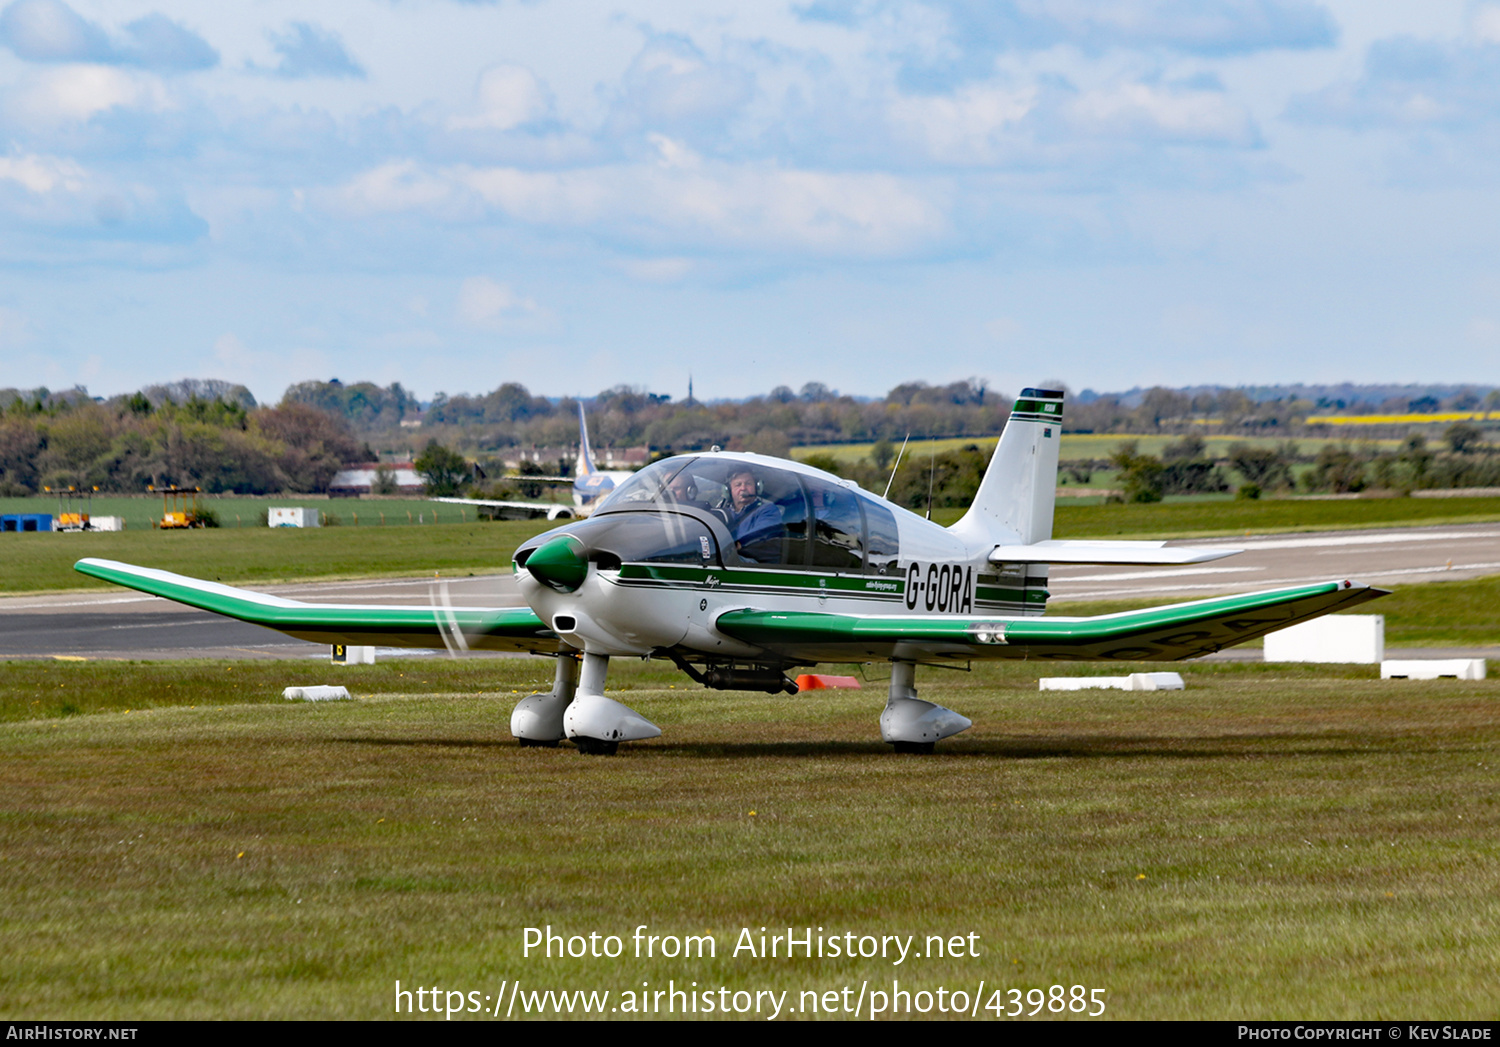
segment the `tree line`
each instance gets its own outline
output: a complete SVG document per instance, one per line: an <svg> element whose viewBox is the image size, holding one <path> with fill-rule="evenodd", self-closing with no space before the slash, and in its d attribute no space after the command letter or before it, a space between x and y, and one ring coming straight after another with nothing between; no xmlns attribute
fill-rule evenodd
<svg viewBox="0 0 1500 1047"><path fill-rule="evenodd" d="M88 397L44 395L12 398L0 413L0 495L21 495L70 486L136 494L151 486L178 484L217 493L325 492L332 477L344 464L372 455L339 416L294 402L272 407L246 406L240 399L202 399L192 394L181 404L166 396L155 405L143 391L99 403Z"/></svg>
<svg viewBox="0 0 1500 1047"><path fill-rule="evenodd" d="M71 485L125 493L171 482L221 493L322 492L340 467L385 455L443 464L427 478L447 491L499 474L516 448L568 449L576 445L578 399L537 396L520 383L504 383L487 394L438 395L425 407L401 386L333 380L293 384L276 407L259 406L244 387L211 380L186 380L100 401L83 391L0 390L0 494L22 494ZM1233 470L1242 492L1481 486L1500 484L1495 457L1471 423L1449 427L1447 450L1429 451L1425 438L1414 435L1400 451L1383 451L1371 444L1331 443L1316 455L1303 455L1292 440L1273 449L1244 443L1213 461L1199 436L1205 416L1218 419L1210 432L1304 432L1299 421L1315 405L1295 398L1253 401L1241 390L1180 392L1156 387L1141 394L1078 397L1067 404L1064 432L1181 433L1159 457L1123 443L1107 460L1064 462L1064 475L1081 484L1097 469L1116 469L1128 499L1229 490ZM833 466L873 490L884 490L896 445L908 434L917 438L999 436L1012 402L978 378L941 385L907 381L878 399L847 397L816 381L733 402L680 401L619 385L584 401L595 446L648 446L658 455L722 448L788 456L792 446L872 441L874 450L868 463ZM904 466L891 489L894 500L916 507L938 505L964 504L988 460L977 445L930 459L925 470ZM1471 395L1460 390L1451 403L1434 397L1430 406L1446 408Z"/></svg>

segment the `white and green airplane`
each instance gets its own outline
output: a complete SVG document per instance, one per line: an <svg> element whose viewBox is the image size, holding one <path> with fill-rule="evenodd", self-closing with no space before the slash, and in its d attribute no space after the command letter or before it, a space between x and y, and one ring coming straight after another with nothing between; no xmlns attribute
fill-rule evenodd
<svg viewBox="0 0 1500 1047"><path fill-rule="evenodd" d="M1163 542L1063 541L1051 539L1063 393L1026 388L1018 399L968 514L946 529L830 474L788 460L718 451L659 460L618 486L588 517L536 536L516 550L513 567L527 608L483 609L309 604L112 561L83 559L75 567L85 574L318 643L533 652L557 659L553 689L518 702L509 726L522 745L555 746L566 737L585 753L614 753L620 742L658 737L660 728L604 692L609 661L613 656L663 657L707 688L795 692L788 670L820 663L890 662L889 698L880 719L881 737L901 751L921 752L972 725L967 717L917 697L914 667L991 659L1158 661L1198 657L1386 594L1384 590L1342 580L1092 617L1045 616L1048 564L1188 564L1217 559L1240 550L1165 546Z"/></svg>

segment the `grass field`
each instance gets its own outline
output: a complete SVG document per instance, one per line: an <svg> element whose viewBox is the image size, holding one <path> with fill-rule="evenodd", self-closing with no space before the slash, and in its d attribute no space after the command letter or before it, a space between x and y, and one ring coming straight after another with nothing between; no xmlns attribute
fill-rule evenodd
<svg viewBox="0 0 1500 1047"><path fill-rule="evenodd" d="M385 526L389 527L473 521L477 518L473 507L438 503L424 498L332 499L326 497L295 495L256 496L202 495L201 505L217 513L222 528L266 528L259 518L270 506L314 508L326 519L330 513L336 517L338 526L357 527ZM127 530L151 531L154 522L161 519L164 501L158 496L98 495L89 503L75 503L75 511L88 511L95 517L116 516L124 519ZM0 514L58 514L61 506L57 497L45 494L32 497L0 497Z"/></svg>
<svg viewBox="0 0 1500 1047"><path fill-rule="evenodd" d="M1500 918L1500 811L1495 786L1500 681L1379 682L1363 667L1188 666L1186 692L1036 692L1036 666L920 674L923 693L973 716L976 726L929 757L895 757L877 740L882 688L799 699L671 689L659 669L619 660L610 682L667 733L607 759L516 747L503 730L515 694L550 678L545 659L512 661L393 663L338 672L359 700L315 705L279 701L282 685L335 680L330 667L241 664L0 666L0 701L7 709L67 691L107 692L131 710L0 723L0 881L7 902L0 917L0 1013L7 1019L393 1017L396 984L469 993L488 1011L519 982L518 1018L534 989L609 990L605 1009L644 989L773 990L803 1018L814 991L866 992L963 990L982 1015L1054 985L1102 989L1108 1018L1494 1018ZM839 935L937 935L975 944L978 956L791 960L732 955L742 928L781 934L789 926ZM522 955L525 927L621 937L623 957L566 959ZM630 935L643 924L652 935L711 935L715 958L635 958Z"/></svg>
<svg viewBox="0 0 1500 1047"><path fill-rule="evenodd" d="M1104 460L1122 443L1133 440L1141 453L1159 456L1166 445L1180 440L1181 436L1157 435L1063 433L1061 438L1060 457L1064 460L1085 459ZM914 439L908 444L906 454L912 460L974 444L987 450L995 447L998 437L969 437L924 440ZM840 444L799 446L792 449L792 456L800 461L811 455L828 455L842 462L854 462L869 459L874 443ZM1199 433L1212 457L1223 457L1231 444L1242 443L1257 447L1278 448L1287 441L1285 437L1228 436ZM1325 444L1340 440L1323 437L1294 439L1300 454L1314 454ZM1399 447L1403 440L1389 439L1362 442L1387 450ZM1343 440L1358 440L1358 433L1339 434ZM900 440L894 445L899 450Z"/></svg>

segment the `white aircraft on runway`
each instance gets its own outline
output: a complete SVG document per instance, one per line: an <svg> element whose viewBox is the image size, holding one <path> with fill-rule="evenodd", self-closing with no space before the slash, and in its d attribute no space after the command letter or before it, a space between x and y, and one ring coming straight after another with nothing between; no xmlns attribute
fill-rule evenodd
<svg viewBox="0 0 1500 1047"><path fill-rule="evenodd" d="M1166 546L1163 542L1061 541L1051 539L1063 393L1030 388L1021 392L969 512L947 530L831 474L793 462L750 454L712 453L666 458L628 477L586 519L553 529L521 545L513 564L527 608L492 609L312 605L116 562L85 558L75 568L83 573L320 643L528 651L556 657L554 688L519 701L509 725L522 745L554 746L566 737L586 753L614 753L619 743L656 737L660 728L604 692L612 656L663 657L707 688L795 692L787 670L824 662L890 662L891 676L880 736L901 751L930 751L934 743L970 727L969 718L917 697L914 667L990 659L1157 661L1195 657L1384 595L1386 591L1344 580L1093 617L1044 617L1048 564L1186 564L1218 559L1239 550Z"/></svg>
<svg viewBox="0 0 1500 1047"><path fill-rule="evenodd" d="M607 471L596 468L590 446L583 406L579 403L580 442L574 477L523 477L529 482L572 482L573 506L551 503L444 497L432 499L441 502L490 508L503 512L509 511L527 518L545 517L550 520L571 519L585 516L618 485L635 475L633 471Z"/></svg>

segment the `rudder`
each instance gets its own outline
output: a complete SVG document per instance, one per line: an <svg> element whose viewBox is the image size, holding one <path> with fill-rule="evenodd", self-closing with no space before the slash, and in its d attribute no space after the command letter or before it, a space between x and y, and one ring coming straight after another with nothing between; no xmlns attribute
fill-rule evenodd
<svg viewBox="0 0 1500 1047"><path fill-rule="evenodd" d="M1064 393L1057 390L1025 388L1017 398L993 457L968 512L949 530L970 544L1029 544L1050 539L1052 532Z"/></svg>

